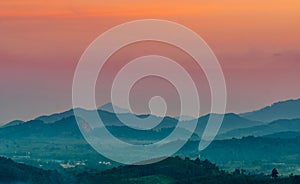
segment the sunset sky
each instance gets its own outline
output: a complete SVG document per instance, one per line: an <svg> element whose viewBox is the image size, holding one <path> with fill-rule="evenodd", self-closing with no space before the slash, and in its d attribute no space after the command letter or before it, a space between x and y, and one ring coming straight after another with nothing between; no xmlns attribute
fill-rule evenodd
<svg viewBox="0 0 300 184"><path fill-rule="evenodd" d="M50 1L32 0L23 1L17 0L1 0L0 5L0 84L1 88L0 97L0 124L16 119L28 120L39 115L63 111L72 107L72 81L75 69L80 57L89 44L102 33L112 27L125 22L144 18L164 19L177 22L191 29L197 33L205 40L215 53L223 69L227 86L228 94L227 111L239 113L259 108L280 100L300 98L300 2L296 0L277 0L269 1L247 0L202 0L167 0L163 1L119 0L106 1L96 0L85 1L81 0L54 0Z"/></svg>

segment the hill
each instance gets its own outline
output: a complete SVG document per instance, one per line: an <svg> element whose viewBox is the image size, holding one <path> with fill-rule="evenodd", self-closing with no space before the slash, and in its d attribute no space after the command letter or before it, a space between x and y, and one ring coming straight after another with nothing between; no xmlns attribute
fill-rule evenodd
<svg viewBox="0 0 300 184"><path fill-rule="evenodd" d="M201 161L200 159L191 160L188 158L183 159L179 157L172 157L160 162L149 165L144 165L136 166L138 165L121 166L99 173L94 174L86 173L79 174L81 183L98 183L100 182L104 184L137 184L135 183L144 184L178 184L176 183L185 184L198 184L202 183L209 184L230 184L234 183L239 184L264 184L268 183L285 184L300 182L300 177L296 176L274 180L265 175L251 175L242 170L235 170L232 174L221 170L215 165L206 160Z"/></svg>
<svg viewBox="0 0 300 184"><path fill-rule="evenodd" d="M10 126L6 127L0 129L0 137L3 139L16 139L28 137L38 138L43 137L43 138L60 137L70 136L71 137L81 137L81 133L75 120L74 116L62 119L54 123L48 124L40 120L34 120L22 123L14 126Z"/></svg>
<svg viewBox="0 0 300 184"><path fill-rule="evenodd" d="M213 184L229 184L233 183L240 184L250 184L254 183L259 184L271 183L282 184L300 183L300 176L292 176L285 178L272 179L267 175L260 174L258 175L249 173L245 170L235 169L235 171L231 173L221 170L218 167L207 160L201 160L198 158L194 160L187 158L183 159L179 157L171 157L157 163L146 165L134 165L120 166L100 172L95 170L83 170L79 168L64 170L59 173L57 171L43 170L38 168L17 163L9 159L0 157L0 183L13 183L48 184L62 184L66 183L83 184L92 184L96 183L109 184L154 184L174 184L179 183L183 184L192 183L196 184L200 183Z"/></svg>
<svg viewBox="0 0 300 184"><path fill-rule="evenodd" d="M251 128L237 129L230 131L229 131L221 135L219 135L219 139L223 139L240 138L248 136L264 136L270 134L278 133L281 132L296 131L300 131L300 119L294 119L290 120L277 120L265 125L250 127Z"/></svg>
<svg viewBox="0 0 300 184"><path fill-rule="evenodd" d="M0 128L5 128L6 127L19 125L25 122L21 120L15 120L10 122L9 122L5 124L2 126L0 126Z"/></svg>
<svg viewBox="0 0 300 184"><path fill-rule="evenodd" d="M221 167L227 170L234 168L244 168L252 172L257 173L261 172L266 173L271 169L275 167L280 169L281 173L285 175L289 175L291 173L300 174L299 170L300 166L300 137L293 139L267 138L263 137L245 137L241 139L237 139L223 140L213 141L211 145L200 153L201 158L207 159L217 164ZM189 147L192 149L192 146ZM188 152L192 153L191 151Z"/></svg>
<svg viewBox="0 0 300 184"><path fill-rule="evenodd" d="M222 134L224 133L232 130L246 128L256 126L265 124L262 122L249 120L238 115L233 113L229 113L224 115L223 121L219 130L218 134ZM204 130L207 125L209 117L212 116L222 116L219 114L210 114L203 116L198 119L198 125L195 131L195 132L200 138L202 135Z"/></svg>
<svg viewBox="0 0 300 184"><path fill-rule="evenodd" d="M281 119L293 119L300 118L300 99L295 99L297 100L290 100L278 102L271 105L255 111L240 114L242 117L253 120L258 121L269 122Z"/></svg>
<svg viewBox="0 0 300 184"><path fill-rule="evenodd" d="M7 139L12 139L28 137L44 138L55 137L73 137L82 138L82 136L72 110L47 116L42 116L33 120L4 127L0 129L0 136ZM147 142L159 140L169 135L173 131L179 120L169 117L164 117L163 119L150 115L138 115L138 117L143 118L149 116L153 119L162 122L151 130L139 130L125 126L118 118L117 114L100 110L98 110L99 115L109 131L118 138L125 140L129 140L134 142L143 140ZM232 113L224 114L224 120L219 130L219 134L225 133L232 130L250 127L264 124L261 122L248 120ZM194 140L198 140L202 135L210 116L222 116L217 114L209 114L198 119L198 123L194 133L191 139ZM86 124L82 125L87 131L92 131L93 135L100 135L103 128L96 124L96 119L89 119L88 121L93 123L90 125ZM129 120L132 114L124 113L118 115L122 117L122 119ZM187 130L183 129L179 131L183 135L191 134ZM82 113L88 114L93 112L91 111L80 109ZM184 122L189 124L189 121Z"/></svg>
<svg viewBox="0 0 300 184"><path fill-rule="evenodd" d="M263 136L265 137L268 138L274 138L289 139L293 139L299 137L300 137L300 131L285 131L281 132L271 134Z"/></svg>
<svg viewBox="0 0 300 184"><path fill-rule="evenodd" d="M68 111L48 116L42 116L44 121L38 119L0 128L0 154L15 159L15 160L36 166L42 165L43 168L52 169L61 168L60 163L83 163L88 167L102 168L105 169L118 165L98 154L83 138L76 121L70 110ZM268 124L258 121L249 120L232 113L224 114L224 121L220 129L220 139L230 138L229 140L215 141L206 149L200 155L206 157L220 165L222 168L231 169L235 168L246 160L250 160L246 168L252 169L255 173L260 171L255 169L256 165L255 163L258 159L265 164L261 170L266 171L273 167L281 161L289 169L284 169L286 175L290 172L296 173L300 168L298 163L300 150L296 149L300 144L296 135L283 139L270 134L279 133L285 131L299 131L300 119L288 120L279 120ZM152 130L137 130L126 126L118 119L116 114L101 110L97 110L106 127L111 133L123 141L136 144L146 144L158 141L168 136L174 129L178 120L170 117L165 117L161 123ZM176 155L188 156L194 158L199 156L199 150L198 149L200 138L207 123L209 116L221 116L216 114L211 114L199 118L197 127L195 133L187 143ZM101 135L102 127L91 127L86 124L79 124L84 131L88 131L95 135ZM262 136L270 135L272 137L265 137L250 139L241 138L249 135ZM279 152L280 157L280 161L275 158L274 153ZM187 130L183 129L179 131L183 135L188 134ZM130 114L124 113L119 115L126 119ZM99 162L110 162L110 165L99 164ZM80 109L84 113L91 113L91 111ZM138 115L142 118L147 117L152 115ZM277 151L277 145L280 145L281 150ZM233 137L237 137L242 139L230 139ZM51 122L55 119L60 119L57 121ZM27 158L30 151L30 159ZM235 155L239 159L234 159Z"/></svg>
<svg viewBox="0 0 300 184"><path fill-rule="evenodd" d="M8 159L1 157L0 158L0 183L20 183L41 184L39 183L47 184L51 184L55 183L58 184L63 183L63 181L60 175L57 171L49 171L51 170L46 171L41 169L26 165L17 163L11 160L12 159Z"/></svg>

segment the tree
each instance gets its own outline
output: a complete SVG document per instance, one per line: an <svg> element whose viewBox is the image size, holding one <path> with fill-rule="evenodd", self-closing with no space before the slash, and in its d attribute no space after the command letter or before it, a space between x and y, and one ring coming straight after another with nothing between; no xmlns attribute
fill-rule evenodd
<svg viewBox="0 0 300 184"><path fill-rule="evenodd" d="M271 174L272 178L276 179L277 177L278 179L278 174L279 174L276 168L275 167L272 171L272 176Z"/></svg>
<svg viewBox="0 0 300 184"><path fill-rule="evenodd" d="M235 169L235 172L234 170L233 175L240 175L241 173L242 172L238 169Z"/></svg>

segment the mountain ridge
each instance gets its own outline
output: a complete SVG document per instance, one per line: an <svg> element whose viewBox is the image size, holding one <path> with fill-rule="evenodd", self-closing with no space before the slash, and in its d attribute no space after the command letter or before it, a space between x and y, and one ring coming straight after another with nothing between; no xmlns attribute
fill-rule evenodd
<svg viewBox="0 0 300 184"><path fill-rule="evenodd" d="M281 132L294 131L300 131L300 118L296 118L298 119L284 119L276 120L267 124L258 126L248 127L250 128L237 129L230 131L227 132L218 136L220 137L218 138L223 139L240 138L250 136L264 136Z"/></svg>
<svg viewBox="0 0 300 184"><path fill-rule="evenodd" d="M300 99L289 99L291 100L279 101L274 103L269 106L264 107L257 110L252 111L244 113L240 113L241 116L251 120L261 121L265 122L269 122L281 119L293 119L300 118Z"/></svg>

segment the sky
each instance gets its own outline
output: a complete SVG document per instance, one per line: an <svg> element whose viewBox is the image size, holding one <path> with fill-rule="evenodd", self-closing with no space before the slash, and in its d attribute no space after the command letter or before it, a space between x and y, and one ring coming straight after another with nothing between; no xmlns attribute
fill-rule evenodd
<svg viewBox="0 0 300 184"><path fill-rule="evenodd" d="M40 115L63 111L72 108L72 82L75 69L81 55L91 42L102 33L115 26L128 21L150 18L157 19L163 19L177 22L193 30L203 38L215 53L222 67L226 81L228 97L227 112L242 112L254 110L281 100L300 98L300 87L299 83L300 75L300 2L296 0L278 0L270 1L248 0L241 1L237 0L188 0L184 1L178 0L153 1L123 0L102 1L98 0L85 1L81 0L56 0L48 1L30 0L26 1L14 0L1 0L0 6L0 124L17 119L28 120ZM144 47L137 45L126 48L117 56L113 58L111 62L119 62L120 58L132 59L136 51L146 54L164 51L180 61L184 56L176 56L176 51L172 52L173 47L155 43L150 43ZM148 96L157 92L161 85L171 89L173 87L161 81L155 83L158 87L149 89L142 85L135 87L140 93L149 92ZM102 94L100 86L97 93L97 105L107 102L106 96ZM206 83L199 75L198 87L202 89L201 85ZM147 98L135 94L139 102ZM113 64L107 67L113 69L107 75L111 75L115 69ZM207 99L208 94L203 92L203 100ZM149 85L158 79L148 80ZM207 90L203 86L203 91Z"/></svg>

